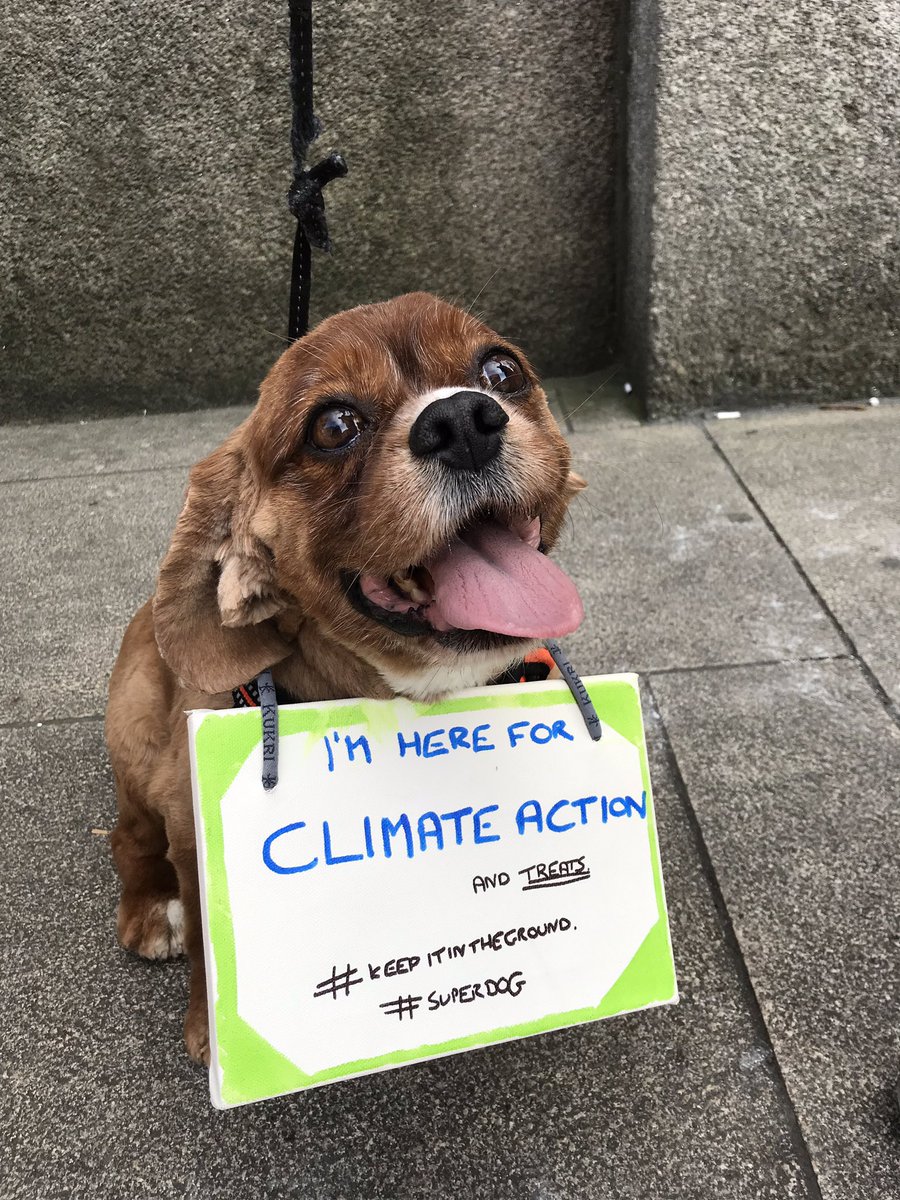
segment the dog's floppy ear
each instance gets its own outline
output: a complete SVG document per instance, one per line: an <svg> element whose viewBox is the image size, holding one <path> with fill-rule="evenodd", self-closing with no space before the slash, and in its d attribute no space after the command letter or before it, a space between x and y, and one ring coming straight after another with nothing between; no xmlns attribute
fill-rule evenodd
<svg viewBox="0 0 900 1200"><path fill-rule="evenodd" d="M252 518L258 499L258 490L240 447L239 430L223 446L192 468L186 499L169 548L160 568L153 608L156 637L162 658L185 683L206 693L225 692L251 679L259 672L284 658L291 649L268 620L285 605L275 580L271 552L252 530Z"/></svg>
<svg viewBox="0 0 900 1200"><path fill-rule="evenodd" d="M587 481L582 476L575 472L570 470L567 479L566 484L567 500L571 500L578 493L588 487Z"/></svg>

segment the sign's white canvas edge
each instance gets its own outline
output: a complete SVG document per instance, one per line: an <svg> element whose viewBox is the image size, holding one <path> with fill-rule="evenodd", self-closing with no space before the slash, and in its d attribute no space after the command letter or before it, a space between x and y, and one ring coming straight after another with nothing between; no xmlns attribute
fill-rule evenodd
<svg viewBox="0 0 900 1200"><path fill-rule="evenodd" d="M219 1062L215 1006L217 987L215 954L207 933L210 927L208 907L206 870L207 856L206 834L201 811L200 793L195 744L196 732L205 716L212 710L191 710L188 714L188 731L192 793L192 804L196 834L198 869L204 955L207 977L207 1000L210 1054L209 1081L211 1100L214 1106L219 1109L231 1107L224 1102L221 1089L222 1071Z"/></svg>

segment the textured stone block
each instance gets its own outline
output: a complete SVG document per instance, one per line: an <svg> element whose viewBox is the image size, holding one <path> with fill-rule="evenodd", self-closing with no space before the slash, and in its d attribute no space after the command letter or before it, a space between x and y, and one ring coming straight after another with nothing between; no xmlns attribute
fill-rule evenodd
<svg viewBox="0 0 900 1200"><path fill-rule="evenodd" d="M624 287L625 347L652 415L748 405L900 392L900 250L896 214L900 167L896 136L900 69L900 8L893 3L728 3L723 0L633 0L628 105L627 239L629 254Z"/></svg>
<svg viewBox="0 0 900 1200"><path fill-rule="evenodd" d="M0 170L8 183L0 202L5 281L0 300L0 416L32 417L219 405L252 400L262 375L283 346L294 223L284 201L290 179L287 4L280 0L131 4L110 0L70 7L13 0L0 17L0 84L8 123L0 143ZM328 190L335 257L316 257L313 316L421 287L474 305L505 334L521 340L542 367L569 373L592 368L609 356L612 302L612 226L617 98L614 58L619 8L611 1L574 0L564 12L538 5L404 3L326 0L315 5L316 107L327 130L313 154L338 146L350 162L351 175Z"/></svg>

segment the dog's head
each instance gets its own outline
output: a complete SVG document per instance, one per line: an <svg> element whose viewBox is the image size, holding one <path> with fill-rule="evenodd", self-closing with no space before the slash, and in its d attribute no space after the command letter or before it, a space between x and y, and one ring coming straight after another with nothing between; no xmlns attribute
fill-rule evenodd
<svg viewBox="0 0 900 1200"><path fill-rule="evenodd" d="M428 295L415 294L334 315L284 352L262 385L258 407L221 447L193 469L184 508L161 570L154 605L157 639L164 658L183 680L207 693L231 689L291 653L290 629L307 620L376 669L395 690L418 696L435 695L453 685L485 682L537 640L568 633L583 615L573 584L543 554L557 539L569 499L584 484L568 470L570 457L533 370L521 352L466 312Z"/></svg>

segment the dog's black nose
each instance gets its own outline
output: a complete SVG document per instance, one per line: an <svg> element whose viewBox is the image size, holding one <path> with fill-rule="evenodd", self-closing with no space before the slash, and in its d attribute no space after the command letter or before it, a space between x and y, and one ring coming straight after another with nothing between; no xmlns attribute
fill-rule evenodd
<svg viewBox="0 0 900 1200"><path fill-rule="evenodd" d="M452 395L434 401L421 412L411 428L409 439L410 448L415 457L436 458L450 468L457 470L479 470L499 453L501 442L501 430L509 421L508 415L497 401L482 392L460 391Z"/></svg>

